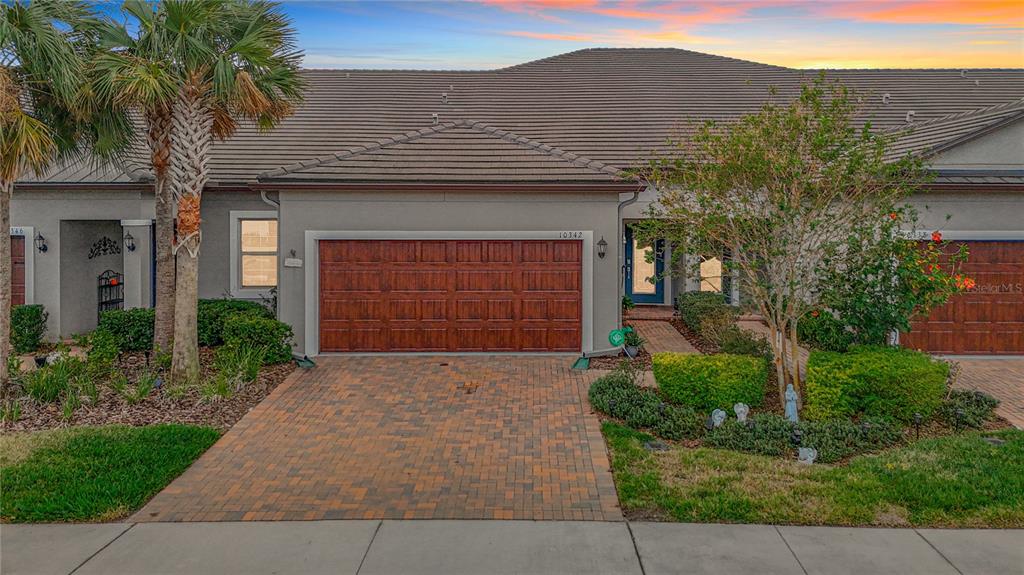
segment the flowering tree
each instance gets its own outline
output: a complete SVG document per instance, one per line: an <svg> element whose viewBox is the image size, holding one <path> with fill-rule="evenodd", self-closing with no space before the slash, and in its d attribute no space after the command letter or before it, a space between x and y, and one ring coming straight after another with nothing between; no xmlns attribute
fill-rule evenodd
<svg viewBox="0 0 1024 575"><path fill-rule="evenodd" d="M800 391L796 321L820 305L820 299L844 268L853 269L867 261L864 254L879 255L900 244L896 235L903 213L899 207L925 176L920 160L909 157L893 162L886 160L886 149L894 135L875 132L856 121L859 100L849 88L820 80L802 87L799 97L783 105L770 100L757 112L721 126L710 121L697 129L673 157L654 160L640 175L659 190L659 206L652 209L652 223L643 233L668 239L684 253L732 253L725 268L738 274L745 297L768 324L781 399L787 382ZM880 266L892 264L892 257L874 261ZM900 264L898 273L907 273L910 267ZM881 276L867 281L886 281Z"/></svg>

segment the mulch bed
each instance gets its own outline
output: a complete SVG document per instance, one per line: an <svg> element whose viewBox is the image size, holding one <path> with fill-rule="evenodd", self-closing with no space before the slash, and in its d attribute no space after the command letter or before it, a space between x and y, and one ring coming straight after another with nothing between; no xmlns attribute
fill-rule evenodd
<svg viewBox="0 0 1024 575"><path fill-rule="evenodd" d="M651 354L645 349L640 349L637 357L631 360L622 352L614 356L603 356L590 358L590 362L589 369L611 370L617 368L622 361L626 360L634 362L639 362L643 365L643 369L648 371L652 369L652 361Z"/></svg>
<svg viewBox="0 0 1024 575"><path fill-rule="evenodd" d="M706 354L713 354L718 352L718 347L715 345L706 341L693 331L678 317L674 317L667 321L700 352Z"/></svg>
<svg viewBox="0 0 1024 575"><path fill-rule="evenodd" d="M198 385L168 389L166 385L151 392L147 397L132 405L105 384L101 384L98 401L95 405L88 405L85 398L70 420L64 420L60 403L40 404L24 397L21 402L21 414L17 422L4 422L2 428L5 432L16 431L33 431L66 427L117 424L136 426L170 423L208 426L226 430L259 403L296 368L292 361L283 364L264 366L255 382L248 385L228 398L210 401L203 398ZM122 354L116 366L131 382L135 382L140 374L148 369L146 355L142 353ZM201 381L211 380L215 374L213 349L204 348L200 350Z"/></svg>

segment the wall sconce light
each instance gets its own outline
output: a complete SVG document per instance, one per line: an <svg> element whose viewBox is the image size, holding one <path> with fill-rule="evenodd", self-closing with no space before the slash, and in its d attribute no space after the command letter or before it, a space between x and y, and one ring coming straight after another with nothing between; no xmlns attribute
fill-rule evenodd
<svg viewBox="0 0 1024 575"><path fill-rule="evenodd" d="M129 231L123 238L125 247L128 252L135 252L136 246L135 239Z"/></svg>
<svg viewBox="0 0 1024 575"><path fill-rule="evenodd" d="M35 246L40 253L44 253L48 251L48 246L44 237L39 233L35 236L34 241Z"/></svg>
<svg viewBox="0 0 1024 575"><path fill-rule="evenodd" d="M598 257L602 259L605 257L608 244L602 235L597 244L597 253Z"/></svg>

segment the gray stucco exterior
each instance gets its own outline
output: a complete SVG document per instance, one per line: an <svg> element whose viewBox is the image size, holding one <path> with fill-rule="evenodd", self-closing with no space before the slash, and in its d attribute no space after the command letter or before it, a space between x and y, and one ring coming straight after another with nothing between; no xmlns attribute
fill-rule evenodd
<svg viewBox="0 0 1024 575"><path fill-rule="evenodd" d="M605 258L598 258L593 250L583 255L592 259L592 277L583 280L592 282L592 319L584 319L594 348L607 347L607 333L618 326L618 242L612 240L617 237L617 194L560 193L548 194L506 192L484 193L452 192L364 192L356 193L287 191L279 194L281 205L279 225L281 258L296 257L304 259L302 268L281 267L279 279L279 318L292 325L296 335L296 350L303 353L317 350L306 347L307 317L317 303L306 298L306 273L317 265L306 252L306 236L308 231L329 232L363 231L379 233L379 238L393 237L392 232L405 232L404 237L416 237L415 232L448 232L479 233L482 239L487 234L506 232L535 232L590 231L595 242L604 237L609 245Z"/></svg>

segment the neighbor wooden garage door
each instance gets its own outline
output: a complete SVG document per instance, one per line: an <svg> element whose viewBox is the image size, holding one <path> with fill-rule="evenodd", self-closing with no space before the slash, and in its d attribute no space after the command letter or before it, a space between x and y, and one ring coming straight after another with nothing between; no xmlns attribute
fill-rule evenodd
<svg viewBox="0 0 1024 575"><path fill-rule="evenodd" d="M25 238L21 236L11 236L11 243L12 277L11 281L12 305L21 305L25 303L25 283L26 279L25 260Z"/></svg>
<svg viewBox="0 0 1024 575"><path fill-rule="evenodd" d="M320 350L325 352L364 351L437 351L441 352L524 351L579 351L581 347L582 265L581 241L543 240L321 240L319 245L320 265Z"/></svg>
<svg viewBox="0 0 1024 575"><path fill-rule="evenodd" d="M903 346L936 353L955 354L1024 354L1024 242L1000 241L956 241L955 244L966 243L969 249L969 258L963 269L966 276L976 279L976 287L969 292L952 298L947 304L933 311L928 318L912 323L910 333L900 335Z"/></svg>

